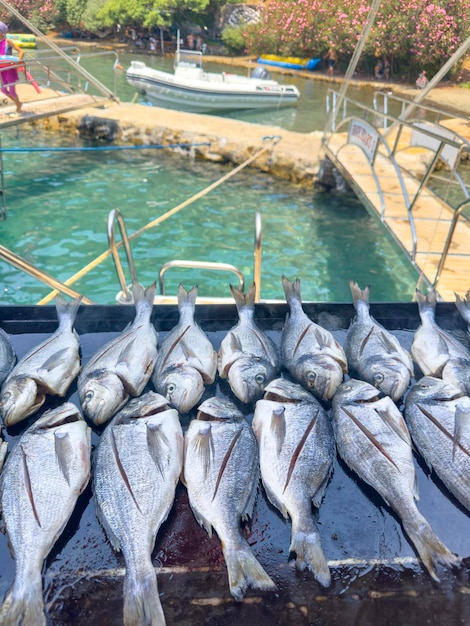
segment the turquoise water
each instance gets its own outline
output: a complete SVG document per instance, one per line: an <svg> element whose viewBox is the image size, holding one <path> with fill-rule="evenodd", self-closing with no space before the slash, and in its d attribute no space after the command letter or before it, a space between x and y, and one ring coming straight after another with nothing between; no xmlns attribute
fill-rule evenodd
<svg viewBox="0 0 470 626"><path fill-rule="evenodd" d="M261 212L263 227L262 298L283 298L280 276L301 277L303 300L350 302L349 280L354 278L360 285L371 284L372 299L378 301L411 300L418 276L404 255L397 252L390 239L355 198L314 193L254 171L244 171L131 243L139 281L146 285L157 279L160 266L172 259L227 262L239 267L248 283L252 281L255 214ZM116 208L123 213L129 235L181 203L233 169L157 150L77 152L51 152L46 149L42 152L4 153L3 159L8 217L0 223L1 243L46 273L63 282L108 249L106 226L109 211ZM0 299L2 303L33 304L49 293L51 289L0 260ZM198 283L200 296L230 296L229 283L237 280L233 274L171 269L165 276L167 294L175 294L179 281L188 287ZM120 288L112 259L108 259L73 285L77 290L100 304L113 303ZM79 140L24 128L18 131L10 130L2 134L2 147L64 146L82 144Z"/></svg>

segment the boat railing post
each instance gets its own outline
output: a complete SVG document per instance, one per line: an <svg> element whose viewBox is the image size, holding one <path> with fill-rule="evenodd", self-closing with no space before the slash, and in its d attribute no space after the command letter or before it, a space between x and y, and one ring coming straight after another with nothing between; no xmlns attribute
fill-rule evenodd
<svg viewBox="0 0 470 626"><path fill-rule="evenodd" d="M116 219L119 225L122 242L124 246L133 282L138 282L130 246L125 225L124 219L121 213L118 209L114 209L109 212L108 219L107 229L109 245L113 257L121 288L125 301L132 301L132 296L128 288L116 244L114 231Z"/></svg>
<svg viewBox="0 0 470 626"><path fill-rule="evenodd" d="M261 258L262 254L261 250L262 244L262 221L261 214L257 212L255 218L255 228L254 251L254 272L255 294L255 302L260 302L261 284Z"/></svg>

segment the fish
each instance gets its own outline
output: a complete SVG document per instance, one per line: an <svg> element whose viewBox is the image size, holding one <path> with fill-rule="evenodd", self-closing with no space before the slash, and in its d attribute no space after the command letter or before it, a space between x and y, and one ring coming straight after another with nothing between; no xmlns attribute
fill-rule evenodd
<svg viewBox="0 0 470 626"><path fill-rule="evenodd" d="M155 282L145 290L139 283L133 282L132 291L136 311L135 318L120 335L108 342L95 352L82 369L77 382L80 403L85 416L97 426L103 425L125 405L131 396L137 397L142 393L152 374L157 356L158 335L150 319L153 308L156 288Z"/></svg>
<svg viewBox="0 0 470 626"><path fill-rule="evenodd" d="M470 398L459 388L439 378L425 376L415 383L408 392L405 402L405 419L413 441L430 470L433 470L459 502L470 512Z"/></svg>
<svg viewBox="0 0 470 626"><path fill-rule="evenodd" d="M273 341L259 328L254 319L255 308L254 304L256 287L254 282L246 294L231 285L229 286L235 301L239 318L238 323L232 328L228 332L221 342L218 353L218 372L220 377L227 380L234 395L243 403L251 403L262 397L265 386L280 374L280 357Z"/></svg>
<svg viewBox="0 0 470 626"><path fill-rule="evenodd" d="M356 282L350 280L350 285L356 314L349 327L345 343L345 350L350 374L373 385L397 402L402 398L410 383L411 379L414 374L413 361L408 351L403 348L397 338L374 319L370 314L369 296L370 292L369 285L362 291Z"/></svg>
<svg viewBox="0 0 470 626"><path fill-rule="evenodd" d="M438 582L439 578L437 569L439 564L449 567L459 567L460 559L449 550L436 535L429 523L419 511L416 505L418 494L411 438L404 419L397 406L389 396L384 396L370 383L355 379L349 379L340 385L333 400L331 415L338 453L347 465L366 483L376 490L387 504L398 516L406 533L431 577Z"/></svg>
<svg viewBox="0 0 470 626"><path fill-rule="evenodd" d="M156 391L166 397L169 402L181 413L186 414L198 403L202 396L206 385L214 382L217 371L217 354L210 341L194 319L195 306L198 290L197 285L187 292L181 283L178 288L178 299L179 321L163 342L160 348L152 377L152 381Z"/></svg>
<svg viewBox="0 0 470 626"><path fill-rule="evenodd" d="M463 343L451 334L440 328L435 319L435 310L437 298L435 290L430 290L427 295L416 289L416 295L421 323L414 335L411 347L411 353L414 361L424 376L430 376L440 378L458 387L466 393L470 394L470 352Z"/></svg>
<svg viewBox="0 0 470 626"><path fill-rule="evenodd" d="M347 359L342 346L337 342L329 331L312 321L303 311L299 278L292 282L282 275L282 284L290 311L286 319L281 335L281 358L282 362L293 378L319 399L325 401L331 400L335 392L348 370Z"/></svg>
<svg viewBox="0 0 470 626"><path fill-rule="evenodd" d="M48 395L64 397L80 370L80 346L79 337L74 328L75 319L81 300L81 296L68 302L60 293L55 300L56 308L59 324L57 330L46 340L35 347L22 358L11 371L3 385L0 396L0 412L4 425L8 427L23 420L37 411L44 403Z"/></svg>
<svg viewBox="0 0 470 626"><path fill-rule="evenodd" d="M151 390L139 397L132 399L115 415L103 431L93 459L93 489L95 505L98 517L113 548L123 554L126 566L124 582L123 614L125 626L147 625L160 626L165 625L165 617L159 596L157 578L151 556L158 531L168 515L173 505L176 487L183 467L183 435L177 410L169 407L167 399Z"/></svg>
<svg viewBox="0 0 470 626"><path fill-rule="evenodd" d="M185 436L184 466L182 479L187 488L190 506L198 523L205 528L211 538L213 528L220 539L227 568L230 592L236 601L242 601L248 587L264 590L275 590L275 584L253 554L247 542L240 532L240 524L252 516L259 483L259 455L257 442L251 427L234 403L224 397L210 397L199 405L196 418L191 421Z"/></svg>
<svg viewBox="0 0 470 626"><path fill-rule="evenodd" d="M3 522L15 563L15 577L0 609L0 623L4 626L45 626L47 621L45 613L41 573L43 564L74 511L78 498L90 480L91 430L74 404L66 402L56 408L44 412L22 435L8 456L0 478L0 499Z"/></svg>
<svg viewBox="0 0 470 626"><path fill-rule="evenodd" d="M292 531L290 552L296 554L296 565L299 570L309 569L320 583L326 588L330 585L331 577L327 561L322 548L319 529L312 515L312 504L319 509L332 472L335 455L335 441L329 416L316 398L299 384L279 377L267 385L263 399L257 401L252 424L260 448L260 465L262 482L269 501L287 518L292 519Z"/></svg>
<svg viewBox="0 0 470 626"><path fill-rule="evenodd" d="M470 334L470 288L466 293L463 299L459 294L455 293L456 299L455 304L461 316L467 325L467 333Z"/></svg>
<svg viewBox="0 0 470 626"><path fill-rule="evenodd" d="M0 388L3 383L17 362L16 354L9 336L1 327L0 330Z"/></svg>

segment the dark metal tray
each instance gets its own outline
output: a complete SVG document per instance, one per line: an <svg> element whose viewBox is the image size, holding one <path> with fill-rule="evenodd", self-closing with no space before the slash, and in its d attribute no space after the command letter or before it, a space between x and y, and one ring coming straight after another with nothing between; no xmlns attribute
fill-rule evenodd
<svg viewBox="0 0 470 626"><path fill-rule="evenodd" d="M375 493L353 475L338 459L318 517L323 547L332 571L332 585L324 590L308 572L298 573L289 558L290 526L268 502L260 486L252 522L243 528L253 551L278 587L276 592L262 593L249 590L242 604L234 601L229 593L225 565L217 536L211 538L198 526L189 507L185 488L179 484L174 508L157 538L153 556L158 575L162 603L168 624L229 626L239 624L275 625L307 625L470 624L470 549L469 516L434 475L430 474L420 458L416 457L420 499L417 506L446 545L464 559L461 569L441 574L441 583L434 583L423 569L396 516ZM44 570L44 592L50 624L70 626L99 623L103 626L122 624L122 578L125 565L121 555L114 552L96 518L90 485L80 498L76 511L48 558ZM0 308L0 326L10 334L19 358L57 328L55 306L37 307L4 306ZM82 363L86 362L98 347L123 330L134 317L134 307L116 306L81 306L75 326L81 337ZM397 336L407 349L420 322L416 303L371 304L372 315ZM237 322L235 305L197 305L196 318L217 349L228 330ZM351 304L305 304L304 309L311 318L329 328L343 345L354 310ZM288 307L282 304L256 306L256 320L278 344ZM442 327L464 336L467 328L453 303L437 303L436 319ZM0 535L0 598L7 591L13 579L15 566L4 535ZM153 320L162 340L178 319L177 306L154 306ZM13 428L3 431L4 437L12 447L33 418ZM205 391L205 397L216 394L234 398L225 382L218 380ZM75 383L66 397L79 406ZM239 405L251 423L254 407ZM62 400L50 399L43 409L58 405ZM183 430L195 414L182 416ZM100 432L95 430L91 439L96 446Z"/></svg>

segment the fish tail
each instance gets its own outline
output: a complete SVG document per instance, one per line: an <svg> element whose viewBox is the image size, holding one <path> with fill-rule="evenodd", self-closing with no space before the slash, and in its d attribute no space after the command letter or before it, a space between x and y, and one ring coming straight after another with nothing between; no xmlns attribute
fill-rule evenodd
<svg viewBox="0 0 470 626"><path fill-rule="evenodd" d="M124 579L124 586L123 590L124 600L123 616L125 626L165 626L166 622L159 596L157 577L154 568L150 565L148 572L137 578L129 574L129 568L126 568L126 575Z"/></svg>
<svg viewBox="0 0 470 626"><path fill-rule="evenodd" d="M146 319L147 315L150 318L153 308L156 290L156 283L154 282L148 287L146 289L138 282L134 281L132 287L132 292L136 310L136 318L142 319L142 314Z"/></svg>
<svg viewBox="0 0 470 626"><path fill-rule="evenodd" d="M301 297L300 280L298 278L291 282L287 277L283 275L281 279L287 303L290 305L294 302L301 302Z"/></svg>
<svg viewBox="0 0 470 626"><path fill-rule="evenodd" d="M274 590L276 586L251 551L248 544L240 543L235 546L229 548L225 547L224 552L224 556L227 567L230 591L235 600L242 601L246 590L249 587L262 590Z"/></svg>
<svg viewBox="0 0 470 626"><path fill-rule="evenodd" d="M66 325L71 328L74 324L77 313L82 300L82 296L75 298L68 302L61 294L58 294L55 299L57 315L59 320L59 325L61 326Z"/></svg>
<svg viewBox="0 0 470 626"><path fill-rule="evenodd" d="M296 567L301 570L309 569L313 574L318 582L324 587L328 587L331 582L331 576L327 561L321 544L320 535L318 529L312 520L311 528L305 529L301 528L293 522L290 552L296 553Z"/></svg>
<svg viewBox="0 0 470 626"><path fill-rule="evenodd" d="M42 592L42 582L40 578L33 580L28 580L28 586L22 586L21 594L15 590L15 584L7 593L0 609L0 624L3 626L16 626L19 624L39 626L46 626L47 621L44 609L44 602Z"/></svg>
<svg viewBox="0 0 470 626"><path fill-rule="evenodd" d="M249 309L254 310L254 307L256 288L254 281L246 295L240 289L230 285L230 289L233 296L235 300L236 305L239 312L243 309Z"/></svg>
<svg viewBox="0 0 470 626"><path fill-rule="evenodd" d="M406 532L416 549L424 565L432 578L438 583L439 579L436 568L438 564L442 564L449 568L459 566L461 562L460 558L454 554L442 543L423 516L418 511L411 521L403 521L403 525Z"/></svg>
<svg viewBox="0 0 470 626"><path fill-rule="evenodd" d="M196 285L192 287L188 292L180 282L178 288L178 292L177 296L178 302L178 308L181 314L182 309L187 309L188 313L191 312L191 316L193 315L195 308L196 301L198 294L198 286Z"/></svg>
<svg viewBox="0 0 470 626"><path fill-rule="evenodd" d="M370 290L370 286L368 284L362 291L358 284L354 281L350 279L350 287L353 299L354 306L357 310L357 306L360 301L362 301L369 305Z"/></svg>
<svg viewBox="0 0 470 626"><path fill-rule="evenodd" d="M416 299L418 303L418 307L420 312L430 311L434 313L436 305L437 298L435 290L430 290L427 295L423 293L418 289L415 290Z"/></svg>

